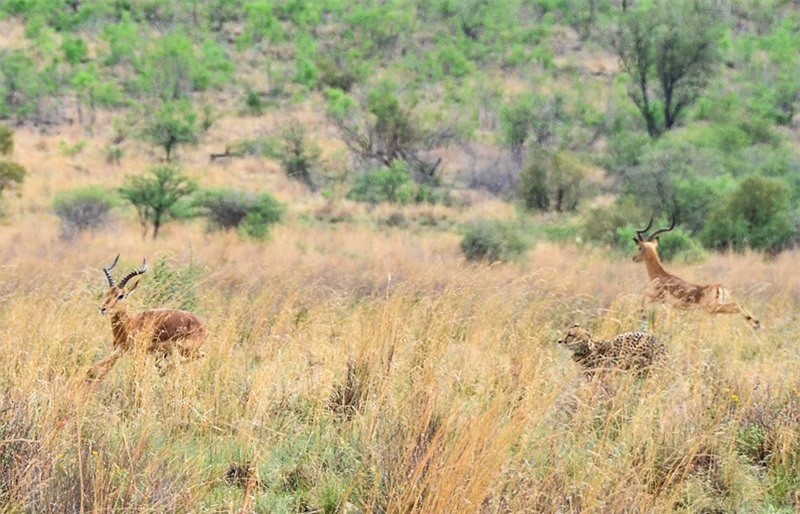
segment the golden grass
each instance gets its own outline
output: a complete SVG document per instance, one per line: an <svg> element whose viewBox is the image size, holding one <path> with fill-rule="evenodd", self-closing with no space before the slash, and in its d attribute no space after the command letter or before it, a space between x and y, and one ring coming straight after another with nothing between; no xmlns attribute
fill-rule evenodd
<svg viewBox="0 0 800 514"><path fill-rule="evenodd" d="M268 244L244 241L232 234L206 234L199 225L171 225L159 241L139 241L134 224L122 222L119 232L88 235L70 244L59 242L56 219L31 215L16 217L0 231L0 455L1 501L9 511L284 512L314 511L371 512L639 512L763 510L768 504L791 509L798 480L780 476L797 471L800 405L797 304L800 284L794 272L797 253L766 263L757 256L713 256L705 265L675 270L697 281L720 277L767 327L754 334L742 319L660 309L654 330L669 347L668 365L642 380L627 376L585 382L568 354L554 345L560 330L575 320L593 327L600 337L635 327L644 268L590 249L539 244L522 263L475 267L462 261L456 234L434 231L378 230L365 223L334 225L298 223L279 226ZM100 269L121 251L121 269L137 265L142 254L181 270L191 262L203 270L197 284L198 310L212 329L204 358L161 378L143 351L124 357L103 382L85 383L86 368L110 350L110 322L97 312L105 281ZM245 491L223 480L230 464L245 462L257 469L262 483ZM132 305L142 309L146 291L160 286L146 274Z"/></svg>
<svg viewBox="0 0 800 514"><path fill-rule="evenodd" d="M767 262L757 255L714 255L701 265L675 267L670 270L697 283L722 282L763 322L764 330L753 333L742 319L657 308L655 332L668 346L667 364L644 379L624 375L586 382L568 354L554 344L563 328L578 320L601 337L636 328L646 273L642 266L591 248L540 243L518 263L476 267L462 260L457 227L475 217L515 218L514 206L473 196L469 209L422 206L373 208L342 201L330 204L286 179L269 160L250 158L210 165L206 155L235 140L274 130L258 119L219 122L210 143L181 153L184 170L203 185L272 192L291 205L287 217L264 244L229 233L207 233L200 222L167 224L160 239L142 241L132 216L120 218L114 228L63 242L50 205L57 192L90 183L112 188L154 164L147 150L129 141L121 167L102 164L111 129L103 123L92 137L73 127L51 136L19 129L14 157L30 171L20 197L6 197L9 215L0 225L0 507L3 512L478 512L483 513L538 512L791 512L800 502L800 375L797 252ZM197 295L196 309L211 329L205 358L158 377L153 358L140 351L124 357L102 382L86 383L87 368L111 350L110 322L98 312L106 281L100 269L121 252L120 272L139 264L143 255L176 271L200 269L186 290ZM160 306L146 301L165 285L150 271L130 300L132 308L177 307L184 298L171 296ZM231 466L254 467L259 478L242 488L224 479ZM58 150L62 139L68 146L86 140L83 151L71 157Z"/></svg>

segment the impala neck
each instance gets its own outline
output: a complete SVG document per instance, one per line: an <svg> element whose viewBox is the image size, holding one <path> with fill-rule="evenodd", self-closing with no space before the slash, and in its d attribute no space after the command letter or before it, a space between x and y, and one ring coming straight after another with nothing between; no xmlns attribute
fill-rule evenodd
<svg viewBox="0 0 800 514"><path fill-rule="evenodd" d="M127 337L127 328L130 317L127 311L124 307L120 307L111 312L111 319L112 331L114 338L115 346L126 341Z"/></svg>
<svg viewBox="0 0 800 514"><path fill-rule="evenodd" d="M654 249L646 248L643 254L643 257L647 270L648 275L651 280L657 278L662 277L668 274L664 268L657 253Z"/></svg>

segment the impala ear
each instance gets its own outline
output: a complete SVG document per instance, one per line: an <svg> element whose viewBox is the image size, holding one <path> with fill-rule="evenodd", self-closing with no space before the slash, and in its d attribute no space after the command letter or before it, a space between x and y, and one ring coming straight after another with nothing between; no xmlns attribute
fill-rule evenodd
<svg viewBox="0 0 800 514"><path fill-rule="evenodd" d="M141 279L138 279L128 288L127 293L128 294L129 294L134 291L137 287Z"/></svg>

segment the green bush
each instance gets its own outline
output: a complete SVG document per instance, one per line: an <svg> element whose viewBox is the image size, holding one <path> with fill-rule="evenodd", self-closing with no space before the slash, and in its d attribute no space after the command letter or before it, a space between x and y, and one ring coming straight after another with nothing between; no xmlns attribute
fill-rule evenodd
<svg viewBox="0 0 800 514"><path fill-rule="evenodd" d="M199 296L196 290L196 285L203 276L203 268L191 261L185 266L181 267L172 264L162 258L156 260L150 273L150 282L144 294L144 304L167 306L197 312L199 304Z"/></svg>
<svg viewBox="0 0 800 514"><path fill-rule="evenodd" d="M273 196L268 193L261 193L255 200L242 223L242 228L245 234L257 239L263 239L268 236L271 226L282 219L284 208Z"/></svg>
<svg viewBox="0 0 800 514"><path fill-rule="evenodd" d="M677 181L674 186L674 198L677 210L680 214L680 223L683 228L694 234L699 234L703 229L710 215L723 201L726 195L735 188L735 182L728 174L713 178L691 177Z"/></svg>
<svg viewBox="0 0 800 514"><path fill-rule="evenodd" d="M209 229L214 230L231 230L240 229L243 233L256 238L265 238L269 233L270 226L280 221L283 214L283 206L268 193L257 195L251 193L230 189L206 190L193 201L194 205L200 208L207 220Z"/></svg>
<svg viewBox="0 0 800 514"><path fill-rule="evenodd" d="M66 61L73 65L88 61L88 48L85 42L79 37L69 37L64 39L62 46Z"/></svg>
<svg viewBox="0 0 800 514"><path fill-rule="evenodd" d="M579 203L589 194L590 184L588 177L588 166L573 154L566 151L551 153L540 150L533 158L531 162L523 171L520 177L519 195L524 207L528 210L533 210L562 212L575 210Z"/></svg>
<svg viewBox="0 0 800 514"><path fill-rule="evenodd" d="M630 247L631 239L635 234L635 228L643 228L639 225L644 220L649 219L650 214L645 213L638 202L634 198L627 197L621 199L611 206L591 208L582 217L579 227L579 233L582 239L588 242L615 247L621 249L626 249Z"/></svg>
<svg viewBox="0 0 800 514"><path fill-rule="evenodd" d="M63 192L57 194L53 203L53 210L60 220L61 224L61 237L70 240L82 232L100 229L108 225L112 208L117 204L117 198L109 191L97 186L91 186Z"/></svg>
<svg viewBox="0 0 800 514"><path fill-rule="evenodd" d="M6 189L15 189L19 187L25 179L26 171L22 165L12 161L0 160L0 196ZM13 133L11 129L4 125L0 124L0 156L8 156L12 154L14 148ZM3 215L2 203L0 203L0 215Z"/></svg>
<svg viewBox="0 0 800 514"><path fill-rule="evenodd" d="M312 191L316 191L317 185L316 174L321 165L320 157L321 151L313 142L308 139L305 128L298 123L292 123L282 131L280 136L282 145L279 151L279 159L288 177L304 184Z"/></svg>
<svg viewBox="0 0 800 514"><path fill-rule="evenodd" d="M671 231L660 235L658 238L658 254L662 261L667 262L696 263L703 261L707 255L700 243L679 227Z"/></svg>
<svg viewBox="0 0 800 514"><path fill-rule="evenodd" d="M255 202L255 196L241 191L226 189L205 191L195 199L195 203L200 207L208 221L209 229L214 230L230 230L238 228L244 221Z"/></svg>
<svg viewBox="0 0 800 514"><path fill-rule="evenodd" d="M777 252L794 244L797 238L797 227L792 224L790 207L791 189L782 179L751 176L744 179L739 185L711 215L701 235L702 240L706 246L718 249L729 249L741 251L748 247L769 252Z"/></svg>
<svg viewBox="0 0 800 514"><path fill-rule="evenodd" d="M486 261L491 262L512 260L525 252L527 245L518 230L509 224L491 220L479 220L468 225L460 245L462 251L468 261Z"/></svg>
<svg viewBox="0 0 800 514"><path fill-rule="evenodd" d="M435 195L430 187L415 183L412 179L407 165L402 161L394 161L390 167L383 167L361 176L357 179L348 193L347 198L357 201L374 204L385 202L405 204L426 202L435 203Z"/></svg>

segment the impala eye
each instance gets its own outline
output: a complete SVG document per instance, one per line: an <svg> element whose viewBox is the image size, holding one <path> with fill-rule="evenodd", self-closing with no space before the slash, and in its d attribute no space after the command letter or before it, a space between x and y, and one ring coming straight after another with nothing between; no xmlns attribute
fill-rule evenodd
<svg viewBox="0 0 800 514"><path fill-rule="evenodd" d="M120 294L117 296L117 300L119 300L123 299L125 295L124 294Z"/></svg>

